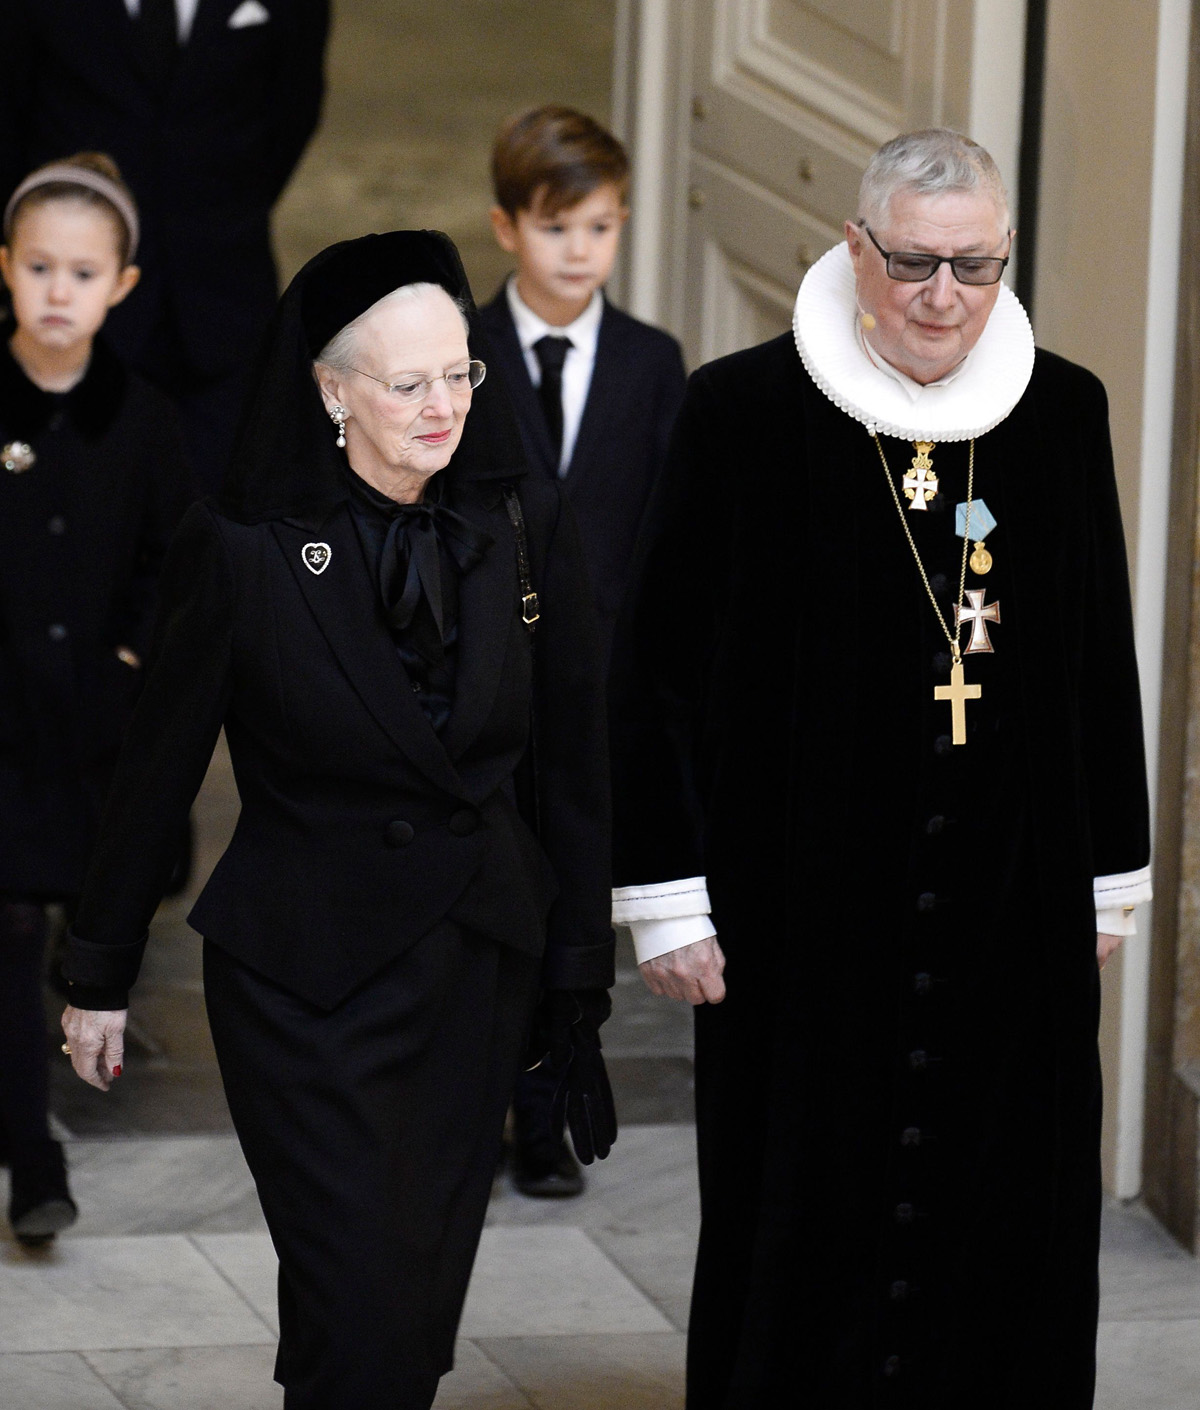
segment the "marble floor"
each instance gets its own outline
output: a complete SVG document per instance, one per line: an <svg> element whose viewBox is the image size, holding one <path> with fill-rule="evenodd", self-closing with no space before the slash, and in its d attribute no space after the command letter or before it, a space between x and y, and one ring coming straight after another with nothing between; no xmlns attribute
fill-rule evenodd
<svg viewBox="0 0 1200 1410"><path fill-rule="evenodd" d="M19 1410L278 1410L283 1398L271 1380L275 1322L273 1254L236 1141L227 1134L78 1139L70 1143L74 1185L84 1215L50 1252L34 1256L0 1239L0 1408ZM671 1124L626 1126L609 1161L594 1168L584 1197L563 1203L528 1201L498 1180L463 1320L456 1368L442 1383L436 1410L680 1410L688 1283L698 1220L691 1127ZM1200 1266L1174 1246L1141 1209L1111 1204L1105 1212L1099 1410L1193 1410L1200 1398Z"/></svg>

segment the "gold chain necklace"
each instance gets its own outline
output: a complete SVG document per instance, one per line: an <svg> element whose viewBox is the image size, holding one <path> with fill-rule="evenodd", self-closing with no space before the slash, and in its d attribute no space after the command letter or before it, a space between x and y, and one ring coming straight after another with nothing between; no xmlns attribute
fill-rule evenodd
<svg viewBox="0 0 1200 1410"><path fill-rule="evenodd" d="M955 633L951 634L932 588L911 532L878 434L872 433L884 469L887 482L905 534L933 609L950 646L952 660L950 685L934 687L935 700L950 702L952 709L952 740L954 745L966 744L965 701L981 698L981 686L965 684L959 639L962 626L962 612L965 601L965 585L970 545L970 513L973 497L975 439L970 440L967 497L967 531L964 535ZM927 442L914 443L918 457L927 463L934 444Z"/></svg>

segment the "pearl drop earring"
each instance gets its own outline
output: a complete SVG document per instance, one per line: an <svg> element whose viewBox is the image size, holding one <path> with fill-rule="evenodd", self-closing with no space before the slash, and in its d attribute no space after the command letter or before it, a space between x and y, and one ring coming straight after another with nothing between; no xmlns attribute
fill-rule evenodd
<svg viewBox="0 0 1200 1410"><path fill-rule="evenodd" d="M336 443L339 448L344 448L346 444L345 429L345 422L348 416L347 409L340 405L335 405L329 413L338 433Z"/></svg>

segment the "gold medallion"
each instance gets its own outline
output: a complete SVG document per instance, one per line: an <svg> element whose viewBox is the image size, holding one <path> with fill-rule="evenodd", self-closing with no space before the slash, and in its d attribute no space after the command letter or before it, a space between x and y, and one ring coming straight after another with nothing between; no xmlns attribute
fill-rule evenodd
<svg viewBox="0 0 1200 1410"><path fill-rule="evenodd" d="M985 546L984 541L976 541L974 545L974 552L970 555L969 563L973 572L983 576L989 572L993 564L992 556Z"/></svg>

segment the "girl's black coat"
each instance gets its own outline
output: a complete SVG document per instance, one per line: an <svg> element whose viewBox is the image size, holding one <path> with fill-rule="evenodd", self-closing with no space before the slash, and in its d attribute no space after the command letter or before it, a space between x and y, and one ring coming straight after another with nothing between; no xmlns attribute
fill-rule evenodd
<svg viewBox="0 0 1200 1410"><path fill-rule="evenodd" d="M923 588L871 437L816 389L789 336L707 366L693 376L643 555L614 707L617 882L637 885L707 874L716 928L728 958L726 1002L697 1010L697 1088L703 1228L691 1325L690 1410L785 1404L847 1410L892 1406L944 1410L1085 1410L1092 1402L1097 1301L1100 1093L1093 876L1137 870L1148 862L1147 800L1126 563L1102 386L1089 372L1040 351L1027 394L1004 423L976 443L976 491L996 517L991 574L967 579L1003 608L990 653L966 656L966 678L984 691L967 709L969 743L952 746L949 707L932 696L948 678L947 644ZM927 513L906 513L943 612L953 621L962 554L952 508L966 496L968 445L936 447L943 501ZM911 463L912 445L883 438L894 482Z"/></svg>
<svg viewBox="0 0 1200 1410"><path fill-rule="evenodd" d="M78 894L104 793L140 683L140 674L118 660L114 650L124 645L146 656L157 599L157 579L168 543L190 499L173 409L163 396L124 369L100 341L84 379L65 397L40 392L13 359L4 337L0 342L0 445L19 440L32 445L37 463L23 474L0 472L0 892L52 897Z"/></svg>
<svg viewBox="0 0 1200 1410"><path fill-rule="evenodd" d="M544 955L543 980L551 988L605 987L612 983L607 755L595 625L574 524L555 486L526 482L519 486L542 617L534 644L521 620L516 543L497 472L456 470L448 467L445 501L494 538L483 559L461 581L456 700L443 734L436 736L419 707L382 616L345 498L311 517L240 523L203 504L191 510L169 555L154 660L117 774L64 970L93 1008L123 1004L172 861L169 848L202 779L221 726L226 730L242 807L234 837L189 918L196 929L251 968L312 1003L331 1008L445 916L524 952ZM517 798L527 782L531 684L536 679L541 846L521 814ZM303 550L316 541L330 547L329 563L318 576L305 566Z"/></svg>

